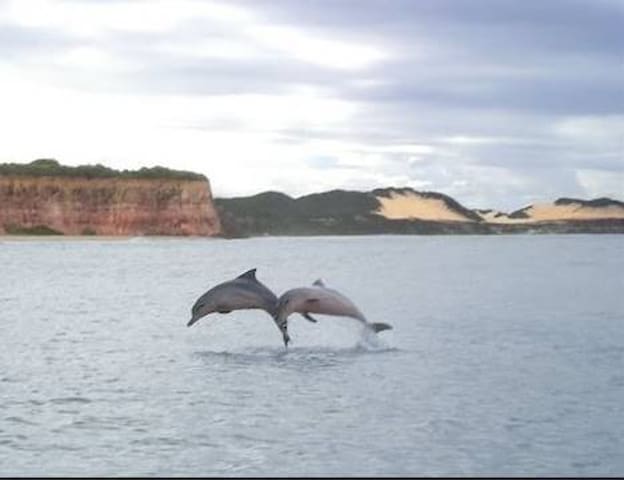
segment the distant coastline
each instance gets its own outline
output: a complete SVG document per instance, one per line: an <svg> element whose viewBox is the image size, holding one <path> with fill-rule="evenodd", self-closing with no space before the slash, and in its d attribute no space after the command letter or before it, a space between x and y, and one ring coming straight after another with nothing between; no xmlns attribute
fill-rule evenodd
<svg viewBox="0 0 624 480"><path fill-rule="evenodd" d="M224 233L234 237L273 235L358 235L391 233L396 234L511 234L584 233L624 233L624 202L605 198L589 200L562 198L553 202L531 205L511 213L505 213L490 209L469 209L447 195L436 192L423 192L408 188L386 188L366 192L335 190L293 198L279 192L266 192L247 197L227 198L216 198L215 203L219 213Z"/></svg>
<svg viewBox="0 0 624 480"><path fill-rule="evenodd" d="M200 241L205 240L221 239L221 236L211 236L207 237L197 236L181 236L161 235L139 236L103 235L95 235L91 236L87 235L27 235L5 234L0 234L0 245L4 242L98 242L140 242L152 240L169 240L174 241L179 239L190 240L196 240Z"/></svg>
<svg viewBox="0 0 624 480"><path fill-rule="evenodd" d="M380 188L368 192L340 190L327 191L294 198L280 192L270 191L246 197L212 198L209 179L202 174L159 167L119 171L101 165L65 166L52 159L41 159L27 164L0 164L0 236L18 238L41 236L68 236L108 238L128 238L144 236L189 236L235 238L271 236L405 234L410 235L596 233L624 233L624 202L604 197L590 200L567 198L531 205L509 213L491 209L470 209L444 193L420 191L407 187Z"/></svg>

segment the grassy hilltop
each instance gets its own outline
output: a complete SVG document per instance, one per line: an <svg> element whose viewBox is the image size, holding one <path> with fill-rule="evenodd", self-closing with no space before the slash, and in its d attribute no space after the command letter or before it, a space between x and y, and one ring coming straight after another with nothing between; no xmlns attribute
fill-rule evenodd
<svg viewBox="0 0 624 480"><path fill-rule="evenodd" d="M188 171L174 170L159 166L149 168L145 167L135 170L118 170L110 168L100 164L92 165L83 165L74 167L62 165L55 159L39 159L27 164L9 163L0 164L0 175L13 176L32 176L36 177L49 176L91 178L157 179L198 180L204 180L208 179L204 175Z"/></svg>

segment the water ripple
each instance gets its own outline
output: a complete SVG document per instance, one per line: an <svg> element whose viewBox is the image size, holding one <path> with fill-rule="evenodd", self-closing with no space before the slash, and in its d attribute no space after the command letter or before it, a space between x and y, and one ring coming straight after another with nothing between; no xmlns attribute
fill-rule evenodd
<svg viewBox="0 0 624 480"><path fill-rule="evenodd" d="M18 424L29 425L33 426L37 425L37 423L19 416L7 416L9 417L5 417L5 421Z"/></svg>
<svg viewBox="0 0 624 480"><path fill-rule="evenodd" d="M78 403L83 404L88 404L93 401L88 398L77 396L71 396L69 397L59 397L50 399L50 403L63 405L64 404Z"/></svg>

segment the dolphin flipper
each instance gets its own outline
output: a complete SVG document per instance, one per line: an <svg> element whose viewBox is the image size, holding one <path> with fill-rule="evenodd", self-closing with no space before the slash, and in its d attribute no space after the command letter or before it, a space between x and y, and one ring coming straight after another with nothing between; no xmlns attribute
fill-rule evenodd
<svg viewBox="0 0 624 480"><path fill-rule="evenodd" d="M304 318L313 323L317 323L318 322L317 319L316 319L309 314L309 313L306 312L301 314Z"/></svg>
<svg viewBox="0 0 624 480"><path fill-rule="evenodd" d="M325 287L325 285L322 279L319 278L314 282L313 283L314 286L321 287Z"/></svg>

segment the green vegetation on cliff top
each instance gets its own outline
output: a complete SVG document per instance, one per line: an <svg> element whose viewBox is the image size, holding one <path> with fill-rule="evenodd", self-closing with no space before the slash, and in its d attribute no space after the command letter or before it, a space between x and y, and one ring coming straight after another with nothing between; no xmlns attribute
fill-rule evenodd
<svg viewBox="0 0 624 480"><path fill-rule="evenodd" d="M138 170L116 170L99 164L93 165L82 165L74 167L62 165L56 160L52 159L39 159L27 164L8 163L0 164L0 175L15 176L36 176L77 177L90 179L95 178L151 179L199 180L207 180L204 175L188 171L174 170L159 166L150 168L144 167Z"/></svg>
<svg viewBox="0 0 624 480"><path fill-rule="evenodd" d="M5 230L8 235L36 235L40 236L57 235L63 235L63 233L54 229L50 228L49 226L40 224L31 227L27 227L11 224L7 224L9 225L5 225Z"/></svg>

